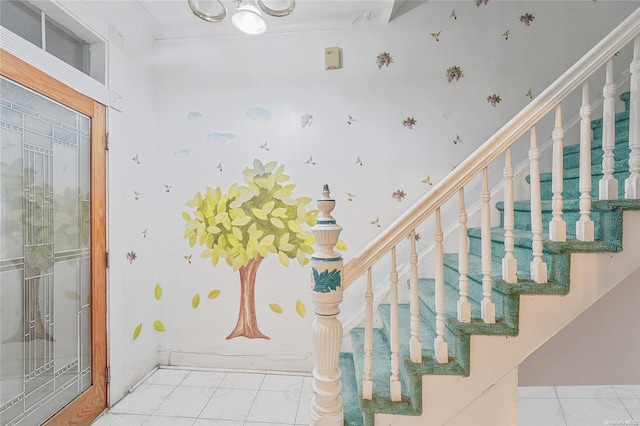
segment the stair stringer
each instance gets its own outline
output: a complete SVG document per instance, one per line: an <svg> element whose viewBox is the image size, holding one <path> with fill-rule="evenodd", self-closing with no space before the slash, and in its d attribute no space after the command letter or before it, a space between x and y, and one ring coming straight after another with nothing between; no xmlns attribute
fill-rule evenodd
<svg viewBox="0 0 640 426"><path fill-rule="evenodd" d="M465 418L464 412L477 399L481 397L496 383L511 373L531 354L615 286L631 274L640 274L640 237L640 210L623 210L623 251L616 253L572 253L570 263L570 292L566 295L520 295L519 332L517 336L502 336L470 335L470 373L468 377L435 375L423 375L422 380L422 416L393 415L380 413L375 415L376 425L467 426L457 421ZM516 424L515 414L512 419L481 419L494 426L507 425L511 426ZM504 403L515 403L515 398L510 398ZM476 418L476 425L483 426L480 420ZM515 413L515 408L511 407L510 412Z"/></svg>

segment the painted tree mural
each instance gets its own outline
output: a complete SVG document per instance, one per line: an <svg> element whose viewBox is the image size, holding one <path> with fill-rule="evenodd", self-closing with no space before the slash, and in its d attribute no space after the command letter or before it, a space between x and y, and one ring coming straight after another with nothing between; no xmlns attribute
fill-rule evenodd
<svg viewBox="0 0 640 426"><path fill-rule="evenodd" d="M282 265L289 266L290 259L296 259L302 266L309 262L308 255L313 253L314 238L312 233L303 229L304 223L312 227L316 222L317 210L307 211L305 206L312 200L308 197L292 198L295 184L284 184L291 178L284 174L284 166L273 162L264 164L255 158L252 168L247 167L243 172L245 185L233 184L225 195L218 186L214 189L207 187L205 193L198 192L186 205L195 210L183 213L183 218L187 222L184 236L192 247L197 244L204 247L201 256L209 259L215 267L221 258L240 275L240 307L236 326L226 340L238 337L270 339L258 327L255 308L255 284L257 271L260 264L270 253L276 255Z"/></svg>

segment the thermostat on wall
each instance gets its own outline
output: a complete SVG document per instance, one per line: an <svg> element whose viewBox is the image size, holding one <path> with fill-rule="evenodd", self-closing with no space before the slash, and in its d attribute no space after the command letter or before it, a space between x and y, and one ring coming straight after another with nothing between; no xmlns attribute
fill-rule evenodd
<svg viewBox="0 0 640 426"><path fill-rule="evenodd" d="M325 70L334 69L340 69L341 66L340 61L340 47L330 47L325 49Z"/></svg>

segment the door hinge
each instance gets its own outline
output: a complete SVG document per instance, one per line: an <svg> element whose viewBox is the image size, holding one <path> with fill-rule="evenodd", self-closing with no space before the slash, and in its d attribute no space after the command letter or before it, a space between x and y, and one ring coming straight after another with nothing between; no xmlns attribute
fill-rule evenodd
<svg viewBox="0 0 640 426"><path fill-rule="evenodd" d="M109 252L107 252L105 253L106 257L106 268L109 268L110 264Z"/></svg>
<svg viewBox="0 0 640 426"><path fill-rule="evenodd" d="M109 133L106 133L105 138L105 150L108 151L109 149Z"/></svg>
<svg viewBox="0 0 640 426"><path fill-rule="evenodd" d="M108 385L111 381L111 368L109 367L107 367L106 372L106 382Z"/></svg>

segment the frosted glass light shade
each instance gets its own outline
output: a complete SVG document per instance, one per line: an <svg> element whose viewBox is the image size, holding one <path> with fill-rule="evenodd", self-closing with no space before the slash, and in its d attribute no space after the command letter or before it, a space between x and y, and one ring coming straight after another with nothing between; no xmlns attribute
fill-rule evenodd
<svg viewBox="0 0 640 426"><path fill-rule="evenodd" d="M232 17L232 23L235 28L244 33L254 35L261 34L266 31L266 24L259 10L252 0L243 0L239 2L237 11Z"/></svg>

